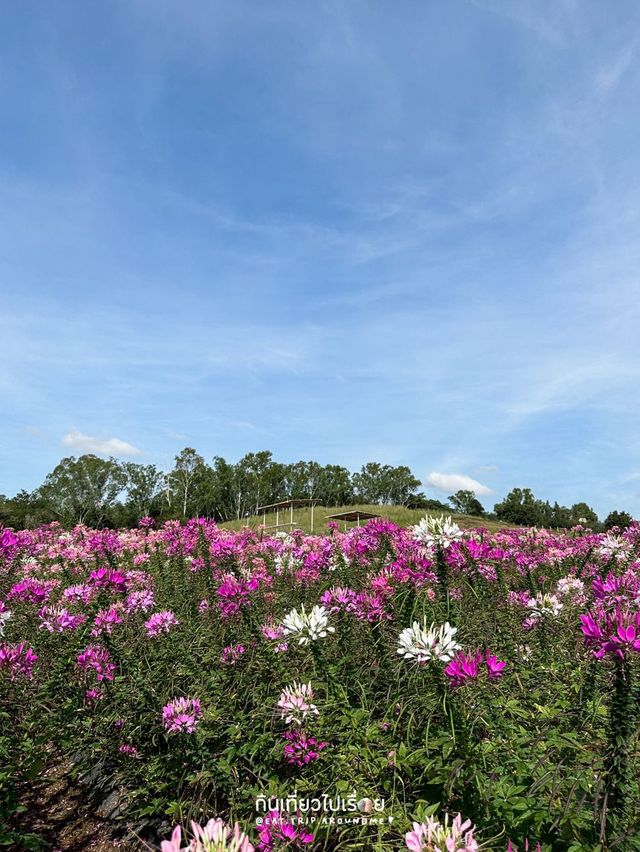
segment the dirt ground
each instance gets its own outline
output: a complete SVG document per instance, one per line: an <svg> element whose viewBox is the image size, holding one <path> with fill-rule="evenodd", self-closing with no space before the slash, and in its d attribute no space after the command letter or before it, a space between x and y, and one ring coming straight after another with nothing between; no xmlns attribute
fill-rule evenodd
<svg viewBox="0 0 640 852"><path fill-rule="evenodd" d="M26 808L20 819L20 828L43 838L47 852L110 852L115 849L124 852L139 852L147 847L141 844L133 844L117 837L114 825L98 817L86 791L69 777L69 764L62 761L52 761L22 797L22 803Z"/></svg>

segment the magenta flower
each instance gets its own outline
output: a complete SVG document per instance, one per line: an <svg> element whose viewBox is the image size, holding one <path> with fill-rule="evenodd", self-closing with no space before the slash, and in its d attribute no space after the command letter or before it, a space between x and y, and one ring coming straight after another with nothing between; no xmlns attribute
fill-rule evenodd
<svg viewBox="0 0 640 852"><path fill-rule="evenodd" d="M491 654L487 651L485 659L488 677L494 679L502 676L502 672L506 665L506 662L498 660L496 656Z"/></svg>
<svg viewBox="0 0 640 852"><path fill-rule="evenodd" d="M170 840L164 840L161 844L161 852L254 852L255 848L237 823L231 828L219 818L215 820L211 819L206 825L202 826L192 821L191 826L193 838L187 846L182 847L182 831L180 826L175 826Z"/></svg>
<svg viewBox="0 0 640 852"><path fill-rule="evenodd" d="M91 631L91 636L96 638L102 634L111 635L114 626L123 622L123 618L121 612L121 608L117 603L108 609L98 612L94 621L94 625Z"/></svg>
<svg viewBox="0 0 640 852"><path fill-rule="evenodd" d="M246 651L245 645L240 644L230 646L226 646L223 650L220 658L222 663L229 664L235 664Z"/></svg>
<svg viewBox="0 0 640 852"><path fill-rule="evenodd" d="M478 679L485 671L489 679L496 679L502 676L506 663L499 660L487 650L484 654L479 650L474 653L470 652L458 652L453 659L446 667L444 671L450 681L452 687L458 687L467 681Z"/></svg>
<svg viewBox="0 0 640 852"><path fill-rule="evenodd" d="M450 679L453 686L459 686L467 680L477 678L480 672L479 666L482 661L482 655L480 651L473 654L470 652L457 652L452 661L444 669L445 673Z"/></svg>
<svg viewBox="0 0 640 852"><path fill-rule="evenodd" d="M313 835L303 828L299 828L283 816L277 810L268 812L259 831L259 841L257 849L261 852L271 852L280 848L295 849L300 848L313 842Z"/></svg>
<svg viewBox="0 0 640 852"><path fill-rule="evenodd" d="M127 588L127 578L122 572L109 568L100 568L91 572L88 580L89 584L99 588L107 589L118 592L125 592Z"/></svg>
<svg viewBox="0 0 640 852"><path fill-rule="evenodd" d="M114 681L115 666L112 662L108 650L102 647L97 645L91 645L84 649L77 657L77 664L82 671L94 670L98 681L106 680L110 681Z"/></svg>
<svg viewBox="0 0 640 852"><path fill-rule="evenodd" d="M594 612L580 615L581 627L587 646L592 648L595 657L599 659L608 654L624 659L626 653L640 651L640 611L631 611L620 605L612 612L599 607Z"/></svg>
<svg viewBox="0 0 640 852"><path fill-rule="evenodd" d="M53 587L58 583L55 581L42 582L29 577L11 586L7 596L7 600L17 599L26 603L35 604L42 604L49 596Z"/></svg>
<svg viewBox="0 0 640 852"><path fill-rule="evenodd" d="M282 625L270 621L269 623L263 624L260 629L264 638L268 640L274 640L279 639L285 634Z"/></svg>
<svg viewBox="0 0 640 852"><path fill-rule="evenodd" d="M130 613L139 611L146 612L154 606L154 597L153 592L149 589L141 589L143 590L132 591L127 597L125 603L125 609L127 613Z"/></svg>
<svg viewBox="0 0 640 852"><path fill-rule="evenodd" d="M63 593L63 597L69 601L78 603L87 604L96 596L96 589L86 584L82 584L80 585L73 585L66 588Z"/></svg>
<svg viewBox="0 0 640 852"><path fill-rule="evenodd" d="M103 694L101 690L93 688L85 691L85 700L87 704L91 704L98 700L103 699Z"/></svg>
<svg viewBox="0 0 640 852"><path fill-rule="evenodd" d="M163 707L162 713L165 730L169 733L179 733L183 732L192 733L199 723L202 717L202 713L200 703L198 699L185 698L175 698Z"/></svg>
<svg viewBox="0 0 640 852"><path fill-rule="evenodd" d="M18 551L19 541L18 536L11 530L5 527L0 535L0 554L7 559L12 559Z"/></svg>
<svg viewBox="0 0 640 852"><path fill-rule="evenodd" d="M168 633L171 629L179 624L179 622L172 611L169 610L155 613L144 623L148 637L154 637L162 633Z"/></svg>
<svg viewBox="0 0 640 852"><path fill-rule="evenodd" d="M329 745L325 742L319 742L302 731L292 730L283 733L283 738L286 742L283 749L285 759L288 763L301 767L315 760L319 757L319 752Z"/></svg>
<svg viewBox="0 0 640 852"><path fill-rule="evenodd" d="M29 679L33 678L33 666L38 658L31 648L27 647L23 641L14 645L6 644L0 645L0 672L4 671L8 671L10 679L14 680L19 677L25 677Z"/></svg>
<svg viewBox="0 0 640 852"><path fill-rule="evenodd" d="M250 594L259 587L259 580L252 578L246 582L241 581L230 575L221 584L217 589L218 601L218 606L222 615L228 617L236 615L239 611L241 606L246 605L251 605Z"/></svg>
<svg viewBox="0 0 640 852"><path fill-rule="evenodd" d="M87 620L87 616L80 614L72 615L66 608L58 606L45 606L39 610L38 615L40 620L39 629L45 629L52 633L75 629L81 625Z"/></svg>

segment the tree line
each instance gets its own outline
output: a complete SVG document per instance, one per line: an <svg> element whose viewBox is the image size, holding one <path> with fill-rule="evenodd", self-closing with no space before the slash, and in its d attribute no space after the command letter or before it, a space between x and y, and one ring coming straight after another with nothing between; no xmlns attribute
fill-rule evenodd
<svg viewBox="0 0 640 852"><path fill-rule="evenodd" d="M29 528L56 520L66 526L82 523L94 527L134 527L142 517L150 516L160 521L203 516L220 522L242 519L256 513L261 506L291 499L314 499L324 506L375 505L397 505L424 510L456 512L530 526L569 528L579 523L598 529L629 525L632 517L624 512L612 512L601 525L595 512L585 503L577 503L570 508L535 499L530 489L514 488L489 514L472 491L461 490L450 496L447 503L429 498L419 490L421 483L408 467L368 462L355 473L340 465L322 465L314 460L285 464L277 462L269 451L249 453L233 465L218 455L209 463L192 448L185 448L175 458L173 468L166 473L153 465L105 459L90 454L65 458L49 473L40 487L31 492L23 490L11 499L0 494L0 523L17 528Z"/></svg>

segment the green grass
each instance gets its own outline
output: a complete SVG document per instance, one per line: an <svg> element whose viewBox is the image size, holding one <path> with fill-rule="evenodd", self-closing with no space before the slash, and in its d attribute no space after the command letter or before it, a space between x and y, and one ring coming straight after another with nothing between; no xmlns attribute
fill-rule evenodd
<svg viewBox="0 0 640 852"><path fill-rule="evenodd" d="M329 520L326 516L342 512L359 510L374 513L404 527L415 524L426 515L437 515L441 513L419 509L409 509L403 506L358 505L337 507L314 506L314 532L323 533ZM451 517L461 528L472 528L481 526L492 532L513 526L502 522L451 512ZM309 533L311 528L311 508L294 509L293 515L294 527ZM231 521L221 524L222 527L237 530L247 526L254 529L263 523L263 515L257 515L238 521ZM290 509L279 512L280 529L287 531L292 527L284 524L290 522ZM276 524L276 513L271 513L266 516L267 527ZM354 523L347 523L346 527L350 528L357 525ZM344 522L340 522L341 528L345 527ZM364 525L366 521L362 520L360 524Z"/></svg>

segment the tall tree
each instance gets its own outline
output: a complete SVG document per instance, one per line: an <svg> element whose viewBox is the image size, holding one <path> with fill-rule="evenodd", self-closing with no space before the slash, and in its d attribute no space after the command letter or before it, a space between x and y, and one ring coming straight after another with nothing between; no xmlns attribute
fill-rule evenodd
<svg viewBox="0 0 640 852"><path fill-rule="evenodd" d="M633 518L628 512L615 510L608 514L604 522L604 526L607 531L615 527L625 531L633 522Z"/></svg>
<svg viewBox="0 0 640 852"><path fill-rule="evenodd" d="M129 462L122 465L126 477L127 505L136 521L145 516L159 513L163 488L165 480L165 475L152 464L147 465Z"/></svg>
<svg viewBox="0 0 640 852"><path fill-rule="evenodd" d="M338 465L327 465L322 468L319 491L317 496L323 505L332 506L341 506L352 505L355 501L351 474L346 467Z"/></svg>
<svg viewBox="0 0 640 852"><path fill-rule="evenodd" d="M126 485L126 475L121 465L113 458L105 460L91 454L64 458L46 478L39 491L39 495L53 514L65 523L84 523L98 527L102 526Z"/></svg>
<svg viewBox="0 0 640 852"><path fill-rule="evenodd" d="M597 514L586 502L581 502L573 505L570 510L572 525L582 524L595 529L601 525Z"/></svg>
<svg viewBox="0 0 640 852"><path fill-rule="evenodd" d="M182 519L197 515L202 507L202 493L207 473L207 466L203 458L192 448L184 448L175 458L174 467L167 477L167 482L172 501L177 501Z"/></svg>
<svg viewBox="0 0 640 852"><path fill-rule="evenodd" d="M494 510L497 518L509 522L529 526L539 525L543 519L543 508L540 501L536 500L530 488L513 488L501 503L495 505Z"/></svg>
<svg viewBox="0 0 640 852"><path fill-rule="evenodd" d="M283 471L283 490L285 499L311 499L318 498L324 480L324 470L318 462L312 461L300 461L292 464L285 465Z"/></svg>
<svg viewBox="0 0 640 852"><path fill-rule="evenodd" d="M475 495L473 491L461 489L457 491L454 495L451 495L448 499L455 511L466 515L481 516L485 514L484 508Z"/></svg>
<svg viewBox="0 0 640 852"><path fill-rule="evenodd" d="M262 451L255 453L247 453L234 467L234 498L237 519L256 512L257 508L284 499L285 493L286 475L285 466L279 463L274 462L270 451Z"/></svg>
<svg viewBox="0 0 640 852"><path fill-rule="evenodd" d="M392 504L405 505L416 493L421 482L413 475L408 467L404 466L395 467L374 462L370 462L362 466L361 470L353 475L352 479L356 500L366 504Z"/></svg>

